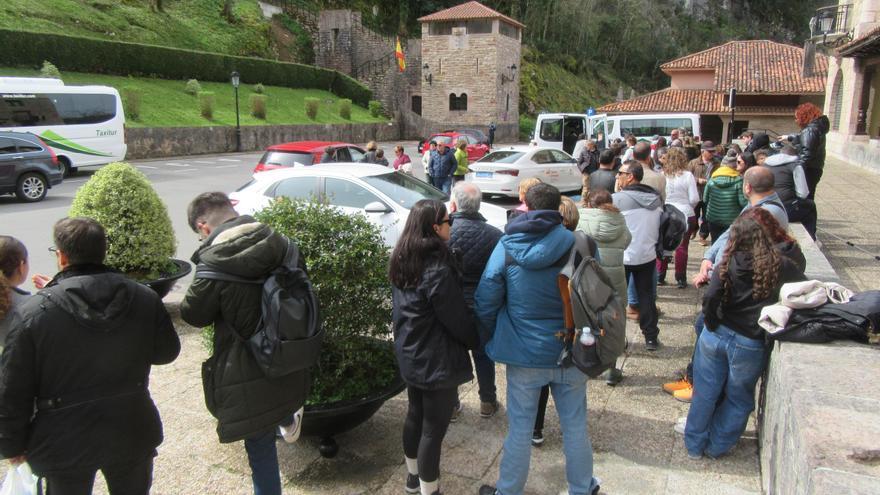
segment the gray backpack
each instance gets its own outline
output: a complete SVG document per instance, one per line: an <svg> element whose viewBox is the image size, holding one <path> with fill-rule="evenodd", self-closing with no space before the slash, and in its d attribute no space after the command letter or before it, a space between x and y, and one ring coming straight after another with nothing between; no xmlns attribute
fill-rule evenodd
<svg viewBox="0 0 880 495"><path fill-rule="evenodd" d="M595 257L597 247L595 241L581 231L576 231L574 244L563 267L558 276L558 282L565 309L565 323L568 334L566 338L566 348L560 361L562 365L573 364L590 377L596 377L614 365L617 359L624 351L626 344L626 322L624 309L621 299L624 295L617 294L610 279L601 267ZM595 342L591 345L583 345L581 341L583 331L589 331Z"/></svg>

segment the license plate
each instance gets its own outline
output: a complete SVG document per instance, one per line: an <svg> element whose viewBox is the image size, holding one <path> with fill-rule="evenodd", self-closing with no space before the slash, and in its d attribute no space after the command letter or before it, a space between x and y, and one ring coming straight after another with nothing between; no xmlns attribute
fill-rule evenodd
<svg viewBox="0 0 880 495"><path fill-rule="evenodd" d="M476 177L479 178L492 178L493 174L493 172L478 172L480 171L476 172Z"/></svg>

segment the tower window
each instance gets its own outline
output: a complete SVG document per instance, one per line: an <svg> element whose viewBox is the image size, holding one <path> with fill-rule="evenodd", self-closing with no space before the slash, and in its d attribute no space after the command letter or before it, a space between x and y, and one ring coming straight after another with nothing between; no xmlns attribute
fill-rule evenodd
<svg viewBox="0 0 880 495"><path fill-rule="evenodd" d="M449 93L449 111L467 111L467 94L463 92L460 96L456 96L454 93Z"/></svg>

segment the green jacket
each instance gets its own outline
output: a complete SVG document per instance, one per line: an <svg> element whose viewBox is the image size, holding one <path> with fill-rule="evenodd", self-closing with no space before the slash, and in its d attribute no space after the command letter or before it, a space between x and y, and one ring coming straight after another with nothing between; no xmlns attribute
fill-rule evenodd
<svg viewBox="0 0 880 495"><path fill-rule="evenodd" d="M748 203L743 193L743 178L733 169L723 165L715 171L706 186L703 197L706 207L706 219L713 224L729 226L739 215L741 211Z"/></svg>
<svg viewBox="0 0 880 495"><path fill-rule="evenodd" d="M626 278L623 257L624 251L631 241L632 236L621 213L598 208L579 208L580 218L578 228L594 239L598 245L599 257L599 263L608 275L618 293L619 297L624 298L627 292Z"/></svg>
<svg viewBox="0 0 880 495"><path fill-rule="evenodd" d="M302 406L308 393L310 378L307 371L272 379L266 377L242 341L253 335L261 316L262 285L195 278L180 306L181 318L195 328L214 324L213 353L201 367L206 406L218 420L217 432L221 442L234 442L272 429ZM262 278L282 263L287 247L287 239L249 216L240 216L225 223L213 231L192 257L193 264L207 263L225 272L245 278Z"/></svg>
<svg viewBox="0 0 880 495"><path fill-rule="evenodd" d="M468 170L468 156L466 150L457 149L454 154L454 156L458 164L454 175L463 175L467 174Z"/></svg>

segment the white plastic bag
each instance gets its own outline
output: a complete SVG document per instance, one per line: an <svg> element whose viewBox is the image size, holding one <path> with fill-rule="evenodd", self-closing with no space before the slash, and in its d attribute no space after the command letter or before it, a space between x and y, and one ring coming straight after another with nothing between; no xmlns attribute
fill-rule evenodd
<svg viewBox="0 0 880 495"><path fill-rule="evenodd" d="M37 488L38 478L34 476L28 464L24 463L15 466L10 466L6 476L0 489L0 495L37 495Z"/></svg>

